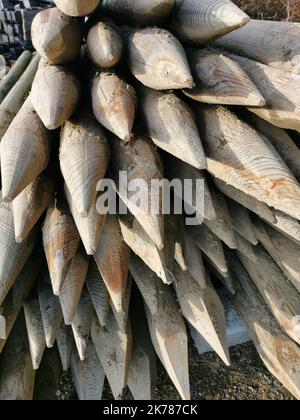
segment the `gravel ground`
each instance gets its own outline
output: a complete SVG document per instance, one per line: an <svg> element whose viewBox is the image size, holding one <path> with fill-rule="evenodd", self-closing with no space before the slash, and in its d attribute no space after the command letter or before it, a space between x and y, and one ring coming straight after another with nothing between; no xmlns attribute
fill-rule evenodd
<svg viewBox="0 0 300 420"><path fill-rule="evenodd" d="M231 349L231 358L232 364L229 368L225 366L216 354L211 353L203 355L199 355L194 345L190 345L190 379L192 400L293 400L293 398L267 370L260 359L252 343L248 343ZM157 386L155 400L176 400L180 399L178 394L167 375L162 366L158 365L158 371ZM59 389L57 393L57 400L76 400L77 396L72 384L69 374L64 374L61 380ZM103 399L109 400L113 400L108 384L105 384ZM129 395L126 399L130 399Z"/></svg>

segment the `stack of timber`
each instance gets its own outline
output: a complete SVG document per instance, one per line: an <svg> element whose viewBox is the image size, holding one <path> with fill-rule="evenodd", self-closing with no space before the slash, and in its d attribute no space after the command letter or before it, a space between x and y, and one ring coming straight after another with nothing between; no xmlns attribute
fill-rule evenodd
<svg viewBox="0 0 300 420"><path fill-rule="evenodd" d="M79 398L83 400L101 400L105 377L116 399L124 398L129 389L135 399L153 399L155 387L155 365L158 357L182 399L190 399L188 352L188 326L198 333L219 356L226 365L230 364L225 312L218 291L222 284L228 289L236 309L247 326L259 354L269 370L296 398L300 399L300 154L299 146L300 110L299 92L300 84L300 26L292 23L253 21L229 0L149 0L145 1L95 0L54 0L55 7L39 11L32 24L32 41L37 53L24 52L0 83L1 191L0 202L0 399L42 399L45 394L44 372L48 372L49 387L54 388L61 371L70 369ZM185 215L164 211L164 196L159 188L155 198L149 189L153 180L167 180L194 181L189 195L175 190L174 199L180 202L196 224L188 224ZM102 187L108 179L115 181L114 188L120 199L116 208L102 214L108 196ZM132 185L143 185L138 198L119 176L124 172ZM198 179L203 187L199 192L196 186ZM152 209L145 206L152 199Z"/></svg>

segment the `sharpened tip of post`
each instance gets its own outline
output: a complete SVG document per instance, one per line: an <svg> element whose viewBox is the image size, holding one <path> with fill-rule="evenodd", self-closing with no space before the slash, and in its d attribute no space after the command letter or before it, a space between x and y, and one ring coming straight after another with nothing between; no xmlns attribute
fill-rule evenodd
<svg viewBox="0 0 300 420"><path fill-rule="evenodd" d="M88 212L87 211L83 211L80 213L80 217L85 218L89 217L88 216Z"/></svg>
<svg viewBox="0 0 300 420"><path fill-rule="evenodd" d="M23 237L19 235L20 236L16 236L15 239L16 243L20 244L24 241L25 237L24 239Z"/></svg>
<svg viewBox="0 0 300 420"><path fill-rule="evenodd" d="M123 137L123 141L128 142L130 142L133 138L134 137L132 133L129 134Z"/></svg>
<svg viewBox="0 0 300 420"><path fill-rule="evenodd" d="M190 77L186 80L185 84L186 84L185 88L187 89L191 89L195 88L196 85L192 77Z"/></svg>

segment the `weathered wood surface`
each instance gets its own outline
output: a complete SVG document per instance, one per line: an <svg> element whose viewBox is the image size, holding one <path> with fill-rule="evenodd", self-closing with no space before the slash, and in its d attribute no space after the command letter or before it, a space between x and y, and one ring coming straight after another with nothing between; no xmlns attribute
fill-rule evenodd
<svg viewBox="0 0 300 420"><path fill-rule="evenodd" d="M46 342L39 302L38 289L36 284L31 291L24 305L24 312L28 338L32 362L32 365L35 370L38 370L46 347Z"/></svg>
<svg viewBox="0 0 300 420"><path fill-rule="evenodd" d="M94 115L98 122L121 139L125 141L130 141L133 135L132 132L136 111L136 97L134 88L125 81L119 77L116 73L103 71L96 74L93 79L92 84L92 104Z"/></svg>
<svg viewBox="0 0 300 420"><path fill-rule="evenodd" d="M102 232L106 221L106 214L102 214L98 213L97 208L97 196L93 203L87 215L84 217L79 214L78 210L74 201L72 198L67 186L65 185L64 189L66 198L71 212L85 249L85 250L88 255L93 255L95 254L100 241Z"/></svg>
<svg viewBox="0 0 300 420"><path fill-rule="evenodd" d="M192 99L201 102L213 104L253 106L264 106L266 101L248 75L243 69L240 64L218 51L212 49L196 50L191 49L188 53L188 58L195 82L196 86L193 90L184 90L185 94Z"/></svg>
<svg viewBox="0 0 300 420"><path fill-rule="evenodd" d="M0 337L0 354L2 351L7 339L10 334L14 324L23 305L29 294L31 289L37 278L40 268L42 260L41 257L41 253L39 248L32 253L7 296L0 308L0 328L1 332Z"/></svg>
<svg viewBox="0 0 300 420"><path fill-rule="evenodd" d="M273 212L266 204L259 201L253 197L230 185L220 179L214 178L214 182L217 187L223 194L239 204L244 207L251 211L270 223L273 224L277 223L277 220Z"/></svg>
<svg viewBox="0 0 300 420"><path fill-rule="evenodd" d="M124 0L121 2L118 0L104 0L101 11L106 15L119 22L124 23L130 23L136 25L156 25L163 22L168 17L172 11L176 0L147 0L146 2L142 0Z"/></svg>
<svg viewBox="0 0 300 420"><path fill-rule="evenodd" d="M280 128L276 127L252 113L247 113L244 119L258 131L268 138L281 157L298 180L300 183L300 150L295 144L291 137L289 136L288 132Z"/></svg>
<svg viewBox="0 0 300 420"><path fill-rule="evenodd" d="M124 240L134 253L135 254L142 259L147 266L158 275L164 283L169 284L173 282L174 278L172 272L174 260L176 237L176 230L175 226L170 225L168 221L169 217L165 216L165 228L168 233L165 237L166 246L163 250L159 250L147 234L133 216L127 215L119 218L121 230Z"/></svg>
<svg viewBox="0 0 300 420"><path fill-rule="evenodd" d="M129 143L125 143L120 141L116 138L111 142L114 159L112 163L112 167L119 195L126 206L159 249L163 249L164 245L164 228L163 203L163 194L162 190L158 191L158 198L156 198L152 192L152 180L163 180L163 170L160 157L155 147L149 138L145 137L137 137ZM127 185L119 182L119 176L120 172L126 172ZM139 189L138 195L131 189L134 184L138 185Z"/></svg>
<svg viewBox="0 0 300 420"><path fill-rule="evenodd" d="M72 260L74 258L80 242L80 237L77 229L68 207L63 197L60 197L59 200L55 199L53 201L49 206L44 224L42 229L44 250L46 255L50 275L54 294L59 295L63 286L64 281Z"/></svg>
<svg viewBox="0 0 300 420"><path fill-rule="evenodd" d="M117 312L123 311L122 310L124 303L128 274L128 270L130 255L130 249L123 238L117 215L108 215L102 232L102 236L94 258L110 296Z"/></svg>
<svg viewBox="0 0 300 420"><path fill-rule="evenodd" d="M168 31L164 29L152 27L133 30L127 34L128 64L133 75L144 85L152 89L163 90L188 88L192 88L194 84L185 52L179 41Z"/></svg>
<svg viewBox="0 0 300 420"><path fill-rule="evenodd" d="M72 261L64 281L63 286L59 295L59 299L61 304L63 315L64 320L66 325L71 325L75 317L83 287L85 283L88 270L89 266L89 259L81 245Z"/></svg>
<svg viewBox="0 0 300 420"><path fill-rule="evenodd" d="M60 167L73 201L80 216L86 217L95 201L97 192L97 183L104 178L107 170L110 159L110 150L108 142L104 132L93 117L89 108L80 108L79 112L64 124L60 136Z"/></svg>
<svg viewBox="0 0 300 420"><path fill-rule="evenodd" d="M51 147L50 138L48 133L34 109L29 98L28 98L9 127L2 139L1 144L1 174L3 199L10 202L16 198L24 189L36 179L47 166L49 161Z"/></svg>
<svg viewBox="0 0 300 420"><path fill-rule="evenodd" d="M200 223L202 223L204 218L208 220L215 220L217 216L213 203L206 177L206 173L205 172L194 167L179 159L175 159L173 156L165 155L164 160L165 175L171 181L178 178L184 186L184 180L191 180L192 184L191 193L188 189L189 194L184 194L183 199L187 206L186 211L190 208L196 211L196 216ZM174 189L174 194L178 196L179 199L182 199L181 190Z"/></svg>
<svg viewBox="0 0 300 420"><path fill-rule="evenodd" d="M0 400L9 400L13 401L20 400L32 401L34 389L35 375L36 373L32 366L31 358L26 330L25 322L23 314L20 314L7 343L5 349L0 358Z"/></svg>
<svg viewBox="0 0 300 420"><path fill-rule="evenodd" d="M149 333L143 306L141 301L136 300L137 295L134 295L134 304L132 313L133 345L132 355L128 378L128 386L135 400L154 400L156 380L156 356Z"/></svg>
<svg viewBox="0 0 300 420"><path fill-rule="evenodd" d="M110 305L119 328L122 332L126 332L127 328L129 312L130 304L131 300L132 280L132 276L129 274L126 286L123 303L122 309L121 311L117 311L111 299Z"/></svg>
<svg viewBox="0 0 300 420"><path fill-rule="evenodd" d="M205 0L176 0L175 12L172 26L179 38L185 42L191 44L199 45L208 43L248 23L250 19L247 15L232 2L228 0L212 0L208 2Z"/></svg>
<svg viewBox="0 0 300 420"><path fill-rule="evenodd" d="M12 208L10 204L6 204L2 202L0 193L0 305L2 305L5 299L33 250L37 240L37 231L35 230L31 233L27 239L20 244L15 242L15 235Z"/></svg>
<svg viewBox="0 0 300 420"><path fill-rule="evenodd" d="M258 244L258 240L256 236L255 229L249 213L248 209L227 197L226 199L229 212L231 218L232 224L233 229L237 232L252 244L255 246Z"/></svg>
<svg viewBox="0 0 300 420"><path fill-rule="evenodd" d="M275 229L277 230L293 241L297 244L299 245L300 243L300 222L297 220L289 216L284 213L279 211L275 211L274 214L276 219L276 223L271 223L267 220L263 218L263 219Z"/></svg>
<svg viewBox="0 0 300 420"><path fill-rule="evenodd" d="M158 312L154 316L149 309L147 303L145 306L146 313L151 339L156 352L171 379L183 400L190 400L190 391L189 378L187 333L184 321L180 313L174 296L170 287L158 281Z"/></svg>
<svg viewBox="0 0 300 420"><path fill-rule="evenodd" d="M26 50L19 57L15 64L11 68L8 73L4 76L0 83L0 104L9 92L21 77L29 63L31 59L32 55L30 51ZM1 60L1 73L3 69ZM3 64L5 67L5 59Z"/></svg>
<svg viewBox="0 0 300 420"><path fill-rule="evenodd" d="M91 325L93 314L94 314L92 301L88 291L86 287L84 287L81 294L76 313L72 321L72 328L75 341L79 357L81 361L85 360L86 353L90 336Z"/></svg>
<svg viewBox="0 0 300 420"><path fill-rule="evenodd" d="M120 331L111 311L105 328L100 327L96 319L93 320L91 333L93 341L95 345L97 353L104 370L113 394L115 399L121 399L127 385L128 375L130 365L132 350L132 335L131 326L129 321L126 333Z"/></svg>
<svg viewBox="0 0 300 420"><path fill-rule="evenodd" d="M236 249L237 245L235 235L226 200L222 193L217 190L211 186L210 189L211 196L213 201L213 205L216 212L217 218L212 221L204 219L204 224L220 239L231 249Z"/></svg>
<svg viewBox="0 0 300 420"><path fill-rule="evenodd" d="M175 273L176 282L174 283L176 292L183 315L187 320L209 344L220 357L227 366L230 365L230 360L226 326L226 320L223 306L215 290L212 285L208 283L205 289L201 289L194 279L187 273L182 272L177 264L174 275Z"/></svg>
<svg viewBox="0 0 300 420"><path fill-rule="evenodd" d="M57 391L61 377L62 371L62 365L60 359L59 353L57 347L52 348L54 349L47 349L44 354L40 367L36 374L35 383L34 393L33 398L34 401L52 401L57 399Z"/></svg>
<svg viewBox="0 0 300 420"><path fill-rule="evenodd" d="M47 348L52 348L59 333L61 326L63 318L60 302L58 297L53 294L53 290L49 273L45 268L39 277L38 287L39 301L44 331L46 342Z"/></svg>
<svg viewBox="0 0 300 420"><path fill-rule="evenodd" d="M32 104L44 124L50 131L58 128L70 118L75 111L79 103L81 92L81 88L78 80L71 71L65 67L49 65L47 62L42 62L34 79L30 96Z"/></svg>
<svg viewBox="0 0 300 420"><path fill-rule="evenodd" d="M266 101L267 106L259 107L248 107L249 110L270 123L278 127L296 130L300 131L300 102L296 93L300 87L300 75L273 68L249 59L231 54L229 56L240 64L249 75L260 91Z"/></svg>
<svg viewBox="0 0 300 420"><path fill-rule="evenodd" d="M280 269L272 258L264 249L261 245L254 247L248 242L242 238L239 238L238 256L245 267L249 275L259 290L269 308L278 322L284 332L299 344L300 342L299 318L300 312L300 296L296 289L289 283Z"/></svg>
<svg viewBox="0 0 300 420"><path fill-rule="evenodd" d="M258 239L274 260L281 269L285 275L300 293L300 245L297 245L270 227L259 220L255 220L256 235Z"/></svg>
<svg viewBox="0 0 300 420"><path fill-rule="evenodd" d="M86 347L85 361L81 361L75 348L73 350L71 358L71 371L74 384L79 400L84 401L99 401L102 399L102 395L105 378L105 374L93 342L89 340Z"/></svg>
<svg viewBox="0 0 300 420"><path fill-rule="evenodd" d="M140 89L140 94L139 96L141 109L145 122L148 133L155 144L160 148L180 159L199 169L206 169L207 165L205 155L194 115L190 107L181 99L171 92L161 92L149 89L145 87Z"/></svg>
<svg viewBox="0 0 300 420"><path fill-rule="evenodd" d="M264 203L298 219L300 218L300 185L275 150L267 138L239 119L230 111L223 107L199 105L197 109L200 122L205 129L203 135L208 164L208 170L215 177Z"/></svg>
<svg viewBox="0 0 300 420"><path fill-rule="evenodd" d="M300 51L299 44L300 29L299 25L291 22L264 21L252 19L245 27L231 33L216 41L216 45L233 51L238 54L273 67L296 73L300 73L300 66L299 55Z"/></svg>
<svg viewBox="0 0 300 420"><path fill-rule="evenodd" d="M56 65L62 65L73 61L79 54L81 46L82 36L82 32L80 22L67 16L57 8L51 8L40 11L35 17L32 22L31 29L31 36L33 45L38 53L45 59Z"/></svg>
<svg viewBox="0 0 300 420"><path fill-rule="evenodd" d="M37 53L31 60L28 66L18 81L14 86L9 93L2 102L0 106L0 140L2 138L15 117L21 108L26 99L29 94L33 80L37 71L40 60L40 57ZM22 128L24 129L24 125Z"/></svg>
<svg viewBox="0 0 300 420"><path fill-rule="evenodd" d="M248 275L245 269L239 264L237 259L233 259L230 264L236 275L236 283L237 293L234 299L234 304L242 319L246 322L256 348L260 356L268 369L297 399L300 399L300 379L299 375L300 361L300 349L288 336L283 333L254 285Z"/></svg>
<svg viewBox="0 0 300 420"><path fill-rule="evenodd" d="M66 373L68 371L70 367L72 350L74 347L74 341L71 327L67 326L63 323L57 337L57 344L61 361L63 369Z"/></svg>
<svg viewBox="0 0 300 420"><path fill-rule="evenodd" d="M87 53L92 63L97 66L101 68L108 68L116 66L122 58L123 50L123 40L115 26L109 23L100 21L89 30L86 41Z"/></svg>
<svg viewBox="0 0 300 420"><path fill-rule="evenodd" d="M86 280L86 284L97 315L98 321L103 328L106 324L108 317L110 305L110 301L109 294L106 287L95 261L92 260L89 267Z"/></svg>
<svg viewBox="0 0 300 420"><path fill-rule="evenodd" d="M54 0L55 5L64 13L67 15L75 17L80 17L87 16L93 13L101 2L101 0Z"/></svg>
<svg viewBox="0 0 300 420"><path fill-rule="evenodd" d="M221 240L205 225L197 226L188 226L187 229L188 234L190 234L196 244L200 249L208 258L212 265L219 271L224 274L228 273L228 268L226 262L224 254L223 246Z"/></svg>
<svg viewBox="0 0 300 420"><path fill-rule="evenodd" d="M45 172L40 175L30 184L13 200L12 204L15 230L15 237L17 242L21 242L26 239L47 208L54 193L55 185L54 180L48 175L50 174Z"/></svg>

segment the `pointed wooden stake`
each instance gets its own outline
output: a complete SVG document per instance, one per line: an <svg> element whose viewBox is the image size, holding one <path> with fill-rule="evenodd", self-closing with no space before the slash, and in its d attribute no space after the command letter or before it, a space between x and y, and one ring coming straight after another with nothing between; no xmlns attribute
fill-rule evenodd
<svg viewBox="0 0 300 420"><path fill-rule="evenodd" d="M117 182L118 192L122 200L129 210L136 218L141 226L160 250L164 247L164 218L162 213L163 197L162 189L158 192L159 196L157 200L152 197L151 191L151 182L154 180L163 180L163 170L159 155L155 147L149 138L145 137L137 137L129 143L120 142L117 138L113 138L112 146L114 159L113 162L114 175ZM119 181L119 176L120 172L126 172L127 180L128 184L138 182L140 186L139 195L128 190L127 185L123 185ZM143 187L140 183L143 182Z"/></svg>
<svg viewBox="0 0 300 420"><path fill-rule="evenodd" d="M128 376L128 386L135 400L154 400L155 387L156 381L156 358L155 351L151 342L143 306L141 300L137 303L135 299L134 303L133 336L133 347L132 358Z"/></svg>
<svg viewBox="0 0 300 420"><path fill-rule="evenodd" d="M79 54L82 40L82 34L80 21L70 18L56 8L51 8L49 9L41 10L35 17L32 22L31 31L32 42L37 52L46 60L56 65L69 63L75 60Z"/></svg>
<svg viewBox="0 0 300 420"><path fill-rule="evenodd" d="M115 399L120 399L122 396L127 383L128 375L130 364L132 349L132 334L130 322L128 323L128 327L126 333L121 332L118 328L114 315L110 312L109 318L105 328L101 328L95 318L92 324L92 328L91 332L93 341L95 345L98 356L103 367Z"/></svg>
<svg viewBox="0 0 300 420"><path fill-rule="evenodd" d="M64 192L67 200L74 220L79 233L87 254L90 255L94 255L96 251L100 241L101 236L106 220L106 214L99 214L96 207L97 201L97 197L92 205L90 210L86 216L87 217L82 217L79 213L76 206L66 185L65 184Z"/></svg>
<svg viewBox="0 0 300 420"><path fill-rule="evenodd" d="M267 225L262 223L258 218L255 222L256 236L264 247L273 258L286 276L300 293L300 245L297 245Z"/></svg>
<svg viewBox="0 0 300 420"><path fill-rule="evenodd" d="M282 211L291 216L300 219L300 186L292 174L276 152L268 139L239 119L234 114L224 107L206 106L198 106L197 109L201 124L205 127L204 137L208 159L208 169L211 174L245 193L270 206Z"/></svg>
<svg viewBox="0 0 300 420"><path fill-rule="evenodd" d="M24 311L31 356L33 368L38 371L46 346L46 342L43 325L42 317L39 303L37 286L35 286L30 293L29 296L24 304Z"/></svg>
<svg viewBox="0 0 300 420"><path fill-rule="evenodd" d="M220 239L231 249L236 249L237 244L229 212L225 198L222 193L215 189L211 187L210 189L212 200L213 198L213 204L216 211L217 216L216 220L212 221L208 220L204 220L205 225Z"/></svg>
<svg viewBox="0 0 300 420"><path fill-rule="evenodd" d="M126 332L128 321L129 310L131 297L132 278L129 274L124 297L123 306L121 311L117 311L112 301L111 300L110 305L116 320L119 328L122 332Z"/></svg>
<svg viewBox="0 0 300 420"><path fill-rule="evenodd" d="M229 56L238 62L250 76L266 100L268 106L264 107L248 107L249 110L270 123L278 127L299 130L300 128L300 102L295 92L300 86L300 76L296 74L273 68L249 59L235 55Z"/></svg>
<svg viewBox="0 0 300 420"><path fill-rule="evenodd" d="M80 242L80 237L69 209L63 197L60 197L59 200L55 200L50 204L42 230L43 234L43 242L54 294L59 295L72 260L74 258Z"/></svg>
<svg viewBox="0 0 300 420"><path fill-rule="evenodd" d="M71 72L64 67L52 66L45 62L43 62L39 68L32 85L31 95L30 95L32 104L44 124L49 130L53 130L59 127L70 118L75 111L80 99L80 87L79 82Z"/></svg>
<svg viewBox="0 0 300 420"><path fill-rule="evenodd" d="M45 172L39 176L20 193L13 201L13 209L15 232L16 242L22 242L27 237L42 215L47 208L54 192L54 183L50 177Z"/></svg>
<svg viewBox="0 0 300 420"><path fill-rule="evenodd" d="M42 256L40 250L36 249L31 255L25 265L3 303L0 307L0 317L2 320L0 323L2 334L0 334L0 353L1 353L8 338L19 313L24 303L28 296L33 285L37 278L40 268L42 260Z"/></svg>
<svg viewBox="0 0 300 420"><path fill-rule="evenodd" d="M275 211L274 214L276 219L276 223L271 223L267 220L263 218L263 219L275 229L297 244L298 245L300 245L300 222L297 220L279 211Z"/></svg>
<svg viewBox="0 0 300 420"><path fill-rule="evenodd" d="M94 77L92 85L92 103L94 115L98 122L121 139L129 142L132 136L132 131L135 118L136 108L136 100L135 91L132 86L123 81L116 73L100 72Z"/></svg>
<svg viewBox="0 0 300 420"><path fill-rule="evenodd" d="M100 21L89 30L86 40L87 52L88 55L93 64L101 68L110 68L116 66L122 58L123 50L123 40L120 35L116 27L109 23Z"/></svg>
<svg viewBox="0 0 300 420"><path fill-rule="evenodd" d="M250 18L232 2L228 0L215 0L212 2L207 2L200 0L184 0L176 3L173 25L172 25L178 36L187 43L198 45L205 44L232 31L245 25L249 22Z"/></svg>
<svg viewBox="0 0 300 420"><path fill-rule="evenodd" d="M54 2L59 9L64 13L67 15L75 17L80 17L87 16L93 13L97 7L101 2L100 0L83 0L85 1L79 0L66 1L64 0L54 0Z"/></svg>
<svg viewBox="0 0 300 420"><path fill-rule="evenodd" d="M113 215L108 215L105 223L100 242L94 257L111 298L117 311L122 311L125 294L128 275L128 269L130 254L130 249L123 239L117 216Z"/></svg>
<svg viewBox="0 0 300 420"><path fill-rule="evenodd" d="M299 315L300 317L300 299L299 295L294 287L288 283L286 278L269 254L265 251L261 245L254 247L242 238L239 239L243 244L243 248L239 245L238 255L241 261L269 307L274 316L277 320L283 331L300 345Z"/></svg>
<svg viewBox="0 0 300 420"><path fill-rule="evenodd" d="M164 166L166 174L168 177L169 181L179 179L182 183L184 185L185 180L192 180L192 193L189 195L185 193L183 198L186 205L190 206L196 213L197 218L201 224L204 218L208 220L215 220L217 216L216 213L208 185L205 171L202 171L188 164L181 160L177 159L170 155L164 155ZM177 189L175 188L173 193L178 195ZM182 195L180 195L179 199L182 199ZM189 211L189 208L185 209Z"/></svg>
<svg viewBox="0 0 300 420"><path fill-rule="evenodd" d="M168 229L170 234L171 235L165 236L165 240L168 247L172 247L172 252L170 253L167 247L160 251L155 245L151 239L132 215L128 215L120 218L120 225L123 237L127 244L137 256L141 258L148 267L160 277L163 282L169 284L173 282L174 278L172 274L172 269L174 261L176 235L176 231L174 232L172 228ZM169 217L165 216L165 227L168 223L167 218Z"/></svg>
<svg viewBox="0 0 300 420"><path fill-rule="evenodd" d="M71 358L71 371L73 380L79 400L86 401L100 401L102 398L103 386L104 388L105 374L94 345L90 339L87 343L85 360L81 361L75 348L73 350Z"/></svg>
<svg viewBox="0 0 300 420"><path fill-rule="evenodd" d="M177 296L184 316L187 320L209 344L228 367L230 364L230 360L227 336L225 315L223 306L218 296L213 287L209 283L205 289L201 289L192 277L187 273L182 272L177 264L175 271L176 282L174 283Z"/></svg>
<svg viewBox="0 0 300 420"><path fill-rule="evenodd" d="M110 150L107 140L103 131L91 114L90 110L82 107L77 114L64 124L60 137L60 167L73 201L80 216L86 217L96 199L97 189L97 183L105 177L110 158Z"/></svg>
<svg viewBox="0 0 300 420"><path fill-rule="evenodd" d="M250 217L250 215L247 209L241 205L234 201L229 198L226 199L232 223L233 229L255 246L258 244L258 240L256 236L254 226Z"/></svg>
<svg viewBox="0 0 300 420"><path fill-rule="evenodd" d="M160 28L148 27L134 30L129 34L127 39L128 57L128 64L133 75L144 85L153 89L162 90L188 88L192 88L194 84L184 49L177 39L168 31Z"/></svg>
<svg viewBox="0 0 300 420"><path fill-rule="evenodd" d="M207 165L206 159L193 112L188 105L173 93L166 93L153 90L144 87L140 89L140 100L141 108L149 135L155 144L162 149L182 160L199 169L206 169Z"/></svg>
<svg viewBox="0 0 300 420"><path fill-rule="evenodd" d="M268 369L296 398L300 399L300 380L298 372L300 357L300 349L294 342L281 331L277 323L265 304L258 291L250 279L245 269L239 263L237 257L229 262L236 274L236 283L237 293L234 300L234 304L241 317L246 323L249 329L256 348L260 356Z"/></svg>
<svg viewBox="0 0 300 420"><path fill-rule="evenodd" d="M58 297L53 294L50 276L48 270L44 270L44 272L40 275L38 287L40 309L42 317L43 326L46 340L46 344L48 348L52 348L59 333L59 332L63 318L60 302Z"/></svg>
<svg viewBox="0 0 300 420"><path fill-rule="evenodd" d="M52 401L57 399L56 397L57 391L61 377L62 371L62 367L58 350L56 346L52 349L47 349L44 354L40 367L36 374L33 401Z"/></svg>
<svg viewBox="0 0 300 420"><path fill-rule="evenodd" d="M59 299L61 304L64 320L66 325L71 325L75 317L83 287L85 283L89 265L89 259L85 253L81 245L72 261L69 269L67 273L63 287L59 296Z"/></svg>
<svg viewBox="0 0 300 420"><path fill-rule="evenodd" d="M191 90L184 90L185 94L192 99L201 102L213 104L233 105L254 106L263 106L266 104L265 100L250 78L240 65L232 59L213 49L205 49L203 50L191 50L188 55L189 61L196 83L196 87Z"/></svg>
<svg viewBox="0 0 300 420"><path fill-rule="evenodd" d="M86 287L84 287L81 295L77 309L76 314L72 322L72 328L75 341L79 357L81 361L85 360L85 356L90 336L90 332L92 319L93 315L93 305L88 291Z"/></svg>
<svg viewBox="0 0 300 420"><path fill-rule="evenodd" d="M30 98L28 98L13 121L3 138L1 142L1 169L2 189L3 199L10 202L15 198L30 184L35 181L36 177L45 169L48 164L50 156L50 141L49 134L43 125L40 119L34 110L31 104Z"/></svg>
<svg viewBox="0 0 300 420"><path fill-rule="evenodd" d="M101 11L106 15L122 23L129 23L135 25L156 25L163 22L170 14L174 6L175 0L149 0L145 3L139 0L138 1L124 0L121 2L117 0L104 0Z"/></svg>
<svg viewBox="0 0 300 420"><path fill-rule="evenodd" d="M202 255L201 251L192 238L187 232L185 228L183 234L184 250L185 260L187 267L187 271L192 278L196 281L200 288L206 288L206 278Z"/></svg>
<svg viewBox="0 0 300 420"><path fill-rule="evenodd" d="M237 189L223 181L219 180L221 179L214 178L214 182L218 189L225 195L242 206L250 210L266 220L272 224L277 223L276 218L273 212L266 204L259 201L253 197Z"/></svg>
<svg viewBox="0 0 300 420"><path fill-rule="evenodd" d="M190 396L188 357L188 351L187 334L185 324L181 316L173 294L170 287L159 282L159 292L158 296L159 300L158 312L156 315L152 315L146 304L145 307L149 329L153 345L157 354L180 395L182 399L189 400Z"/></svg>
<svg viewBox="0 0 300 420"><path fill-rule="evenodd" d="M110 301L108 292L102 277L94 260L92 260L89 268L86 280L86 284L98 318L98 321L103 328L106 324L109 312L110 305Z"/></svg>
<svg viewBox="0 0 300 420"><path fill-rule="evenodd" d="M15 241L15 236L13 218L13 214L11 205L3 203L1 199L1 193L0 195L0 305L2 305L9 291L13 285L33 250L37 239L37 232L35 229L30 236L21 244L17 244Z"/></svg>
<svg viewBox="0 0 300 420"><path fill-rule="evenodd" d="M258 131L268 138L277 151L281 157L298 180L300 183L300 167L299 163L300 159L300 150L289 135L287 131L274 126L266 121L260 118L254 114L250 112L246 114L245 120L251 125Z"/></svg>
<svg viewBox="0 0 300 420"><path fill-rule="evenodd" d="M13 401L22 400L32 400L34 389L35 375L36 373L32 366L25 322L23 314L20 314L11 334L4 351L1 356L0 361L0 400L9 400Z"/></svg>
<svg viewBox="0 0 300 420"><path fill-rule="evenodd" d="M220 240L209 228L204 225L199 226L188 226L187 229L188 234L190 234L196 244L201 250L208 258L212 265L219 271L224 274L228 273L228 269L224 254L223 246Z"/></svg>
<svg viewBox="0 0 300 420"><path fill-rule="evenodd" d="M69 370L72 350L74 343L73 337L72 330L70 326L67 326L63 323L59 333L57 337L57 344L62 364L63 369L66 373Z"/></svg>
<svg viewBox="0 0 300 420"><path fill-rule="evenodd" d="M299 56L300 52L299 43L300 29L298 25L290 22L280 22L261 20L254 20L252 19L245 27L233 32L218 40L216 45L230 50L247 57L265 64L269 66L285 70L289 72L300 73L300 63Z"/></svg>

